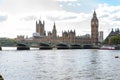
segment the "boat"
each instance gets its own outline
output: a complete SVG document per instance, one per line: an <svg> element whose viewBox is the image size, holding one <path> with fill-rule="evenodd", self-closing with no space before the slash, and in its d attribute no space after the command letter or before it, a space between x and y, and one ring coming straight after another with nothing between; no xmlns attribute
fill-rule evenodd
<svg viewBox="0 0 120 80"><path fill-rule="evenodd" d="M30 50L30 47L28 45L21 43L17 43L17 50Z"/></svg>
<svg viewBox="0 0 120 80"><path fill-rule="evenodd" d="M81 45L77 44L72 44L71 46L70 44L70 49L81 49Z"/></svg>
<svg viewBox="0 0 120 80"><path fill-rule="evenodd" d="M39 49L44 50L52 49L52 46L50 44L44 43L40 43L39 45Z"/></svg>
<svg viewBox="0 0 120 80"><path fill-rule="evenodd" d="M93 49L93 45L87 44L85 45L83 45L83 49Z"/></svg>
<svg viewBox="0 0 120 80"><path fill-rule="evenodd" d="M68 45L63 43L60 43L56 45L56 48L59 49L69 49L69 46Z"/></svg>
<svg viewBox="0 0 120 80"><path fill-rule="evenodd" d="M120 45L116 45L115 48L115 50L120 50Z"/></svg>
<svg viewBox="0 0 120 80"><path fill-rule="evenodd" d="M103 46L99 49L106 50L116 50L115 47L116 46Z"/></svg>

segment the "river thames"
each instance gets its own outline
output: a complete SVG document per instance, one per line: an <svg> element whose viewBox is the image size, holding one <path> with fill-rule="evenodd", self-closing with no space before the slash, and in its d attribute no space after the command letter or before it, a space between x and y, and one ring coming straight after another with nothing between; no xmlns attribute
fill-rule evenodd
<svg viewBox="0 0 120 80"><path fill-rule="evenodd" d="M4 80L119 80L120 70L120 58L115 58L115 56L120 56L120 50L93 50L87 49L69 50L44 50L32 49L29 51L18 51L14 48L9 49L4 47L2 51L0 51L0 73L4 78Z"/></svg>

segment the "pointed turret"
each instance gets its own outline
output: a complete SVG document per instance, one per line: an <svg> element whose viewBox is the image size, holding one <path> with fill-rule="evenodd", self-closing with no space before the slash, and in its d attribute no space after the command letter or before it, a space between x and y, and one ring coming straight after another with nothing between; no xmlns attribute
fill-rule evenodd
<svg viewBox="0 0 120 80"><path fill-rule="evenodd" d="M44 28L45 22L43 20L43 24L41 20L40 19L38 23L36 20L36 32L40 34L40 36L46 36L46 32Z"/></svg>
<svg viewBox="0 0 120 80"><path fill-rule="evenodd" d="M57 32L55 22L54 23L52 33L54 38L55 37L57 36Z"/></svg>
<svg viewBox="0 0 120 80"><path fill-rule="evenodd" d="M40 26L42 24L40 19L39 22Z"/></svg>
<svg viewBox="0 0 120 80"><path fill-rule="evenodd" d="M56 26L54 21L53 31L54 30L56 30Z"/></svg>
<svg viewBox="0 0 120 80"><path fill-rule="evenodd" d="M113 27L111 32L114 32Z"/></svg>
<svg viewBox="0 0 120 80"><path fill-rule="evenodd" d="M45 21L43 21L43 28L45 25Z"/></svg>
<svg viewBox="0 0 120 80"><path fill-rule="evenodd" d="M117 32L119 32L119 28L117 28Z"/></svg>
<svg viewBox="0 0 120 80"><path fill-rule="evenodd" d="M94 9L93 17L91 21L98 21L96 13L96 11Z"/></svg>
<svg viewBox="0 0 120 80"><path fill-rule="evenodd" d="M37 21L36 22L36 33L39 33L39 25Z"/></svg>
<svg viewBox="0 0 120 80"><path fill-rule="evenodd" d="M74 33L76 36L76 31L74 29Z"/></svg>
<svg viewBox="0 0 120 80"><path fill-rule="evenodd" d="M37 26L37 22L36 20L36 24Z"/></svg>
<svg viewBox="0 0 120 80"><path fill-rule="evenodd" d="M93 16L96 16L96 11L94 10Z"/></svg>

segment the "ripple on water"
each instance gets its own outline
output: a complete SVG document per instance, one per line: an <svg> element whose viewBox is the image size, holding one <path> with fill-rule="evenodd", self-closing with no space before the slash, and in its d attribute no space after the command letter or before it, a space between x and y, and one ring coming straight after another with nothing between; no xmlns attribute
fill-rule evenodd
<svg viewBox="0 0 120 80"><path fill-rule="evenodd" d="M114 56L116 55L120 56L120 51L110 51L92 50L49 50L45 51L47 50L40 51L42 50L22 51L12 51L8 50L10 51L1 51L0 58L0 71L5 79L6 80L119 80L120 68L120 59L115 59ZM11 74L13 75L10 75Z"/></svg>

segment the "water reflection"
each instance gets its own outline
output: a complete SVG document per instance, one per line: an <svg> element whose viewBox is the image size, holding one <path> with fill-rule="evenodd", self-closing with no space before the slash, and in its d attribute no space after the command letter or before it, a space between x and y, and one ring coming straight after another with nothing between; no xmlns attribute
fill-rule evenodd
<svg viewBox="0 0 120 80"><path fill-rule="evenodd" d="M43 50L39 50L21 51L12 50L6 51L5 50L0 52L0 72L6 80L119 80L120 68L120 60L119 58L117 59L113 57L116 55L120 56L120 51L116 51L92 50L46 50L48 51Z"/></svg>

